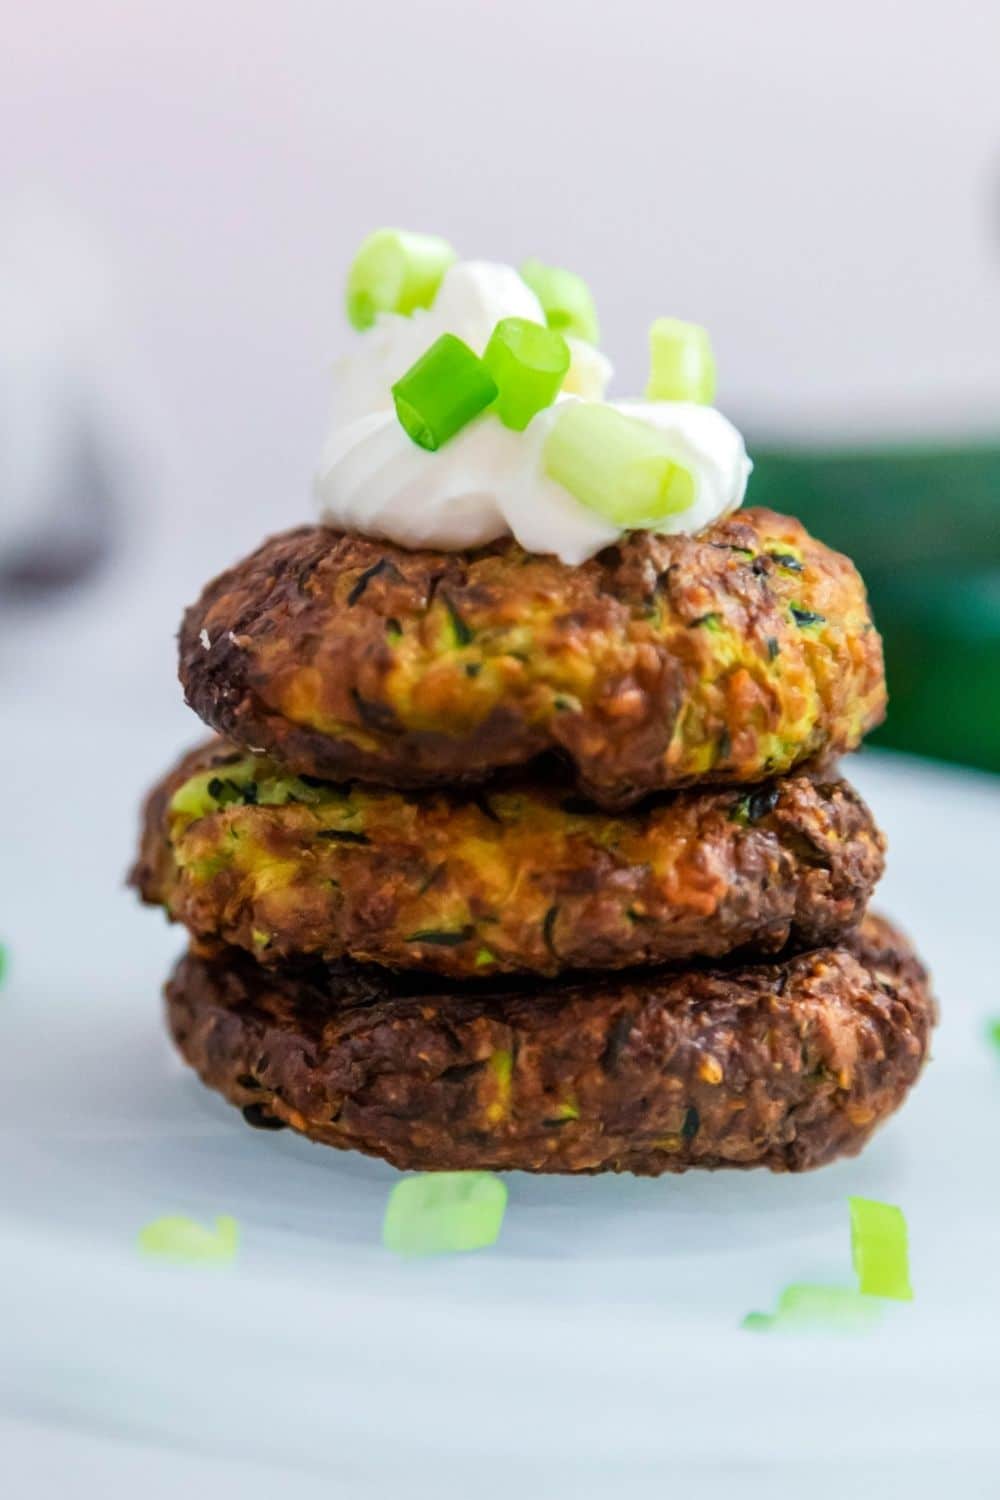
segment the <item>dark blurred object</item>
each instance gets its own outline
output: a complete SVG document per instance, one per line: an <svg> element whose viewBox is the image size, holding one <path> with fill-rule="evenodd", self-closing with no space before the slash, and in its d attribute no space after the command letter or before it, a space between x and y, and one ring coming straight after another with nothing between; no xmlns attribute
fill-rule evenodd
<svg viewBox="0 0 1000 1500"><path fill-rule="evenodd" d="M128 379L118 340L118 291L108 256L61 206L35 200L11 202L0 216L0 605L67 588L94 572L109 553L122 519L120 501L132 439Z"/></svg>
<svg viewBox="0 0 1000 1500"><path fill-rule="evenodd" d="M110 475L92 433L82 428L73 442L67 468L58 478L55 488L39 501L39 527L13 543L0 554L0 604L26 598L49 590L66 588L88 577L108 556L112 548L116 509Z"/></svg>
<svg viewBox="0 0 1000 1500"><path fill-rule="evenodd" d="M889 718L871 742L1000 772L1000 445L958 448L782 451L751 446L755 462L750 501L795 514L820 538L852 557L864 575L885 642L890 695Z"/></svg>

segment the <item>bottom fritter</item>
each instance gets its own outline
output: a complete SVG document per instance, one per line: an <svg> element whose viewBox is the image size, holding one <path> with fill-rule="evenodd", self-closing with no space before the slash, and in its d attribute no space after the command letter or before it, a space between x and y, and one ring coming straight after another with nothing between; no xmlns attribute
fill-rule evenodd
<svg viewBox="0 0 1000 1500"><path fill-rule="evenodd" d="M627 1171L650 1175L693 1168L766 1166L774 1170L804 1170L859 1151L877 1126L898 1107L925 1062L936 1011L925 972L904 938L882 919L871 917L844 943L766 964L646 972L526 985L452 986L347 963L268 973L241 951L183 957L167 987L168 1022L180 1052L206 1083L242 1108L249 1123L278 1129L283 1124L326 1144L381 1156L403 1170L516 1169L543 1172Z"/></svg>

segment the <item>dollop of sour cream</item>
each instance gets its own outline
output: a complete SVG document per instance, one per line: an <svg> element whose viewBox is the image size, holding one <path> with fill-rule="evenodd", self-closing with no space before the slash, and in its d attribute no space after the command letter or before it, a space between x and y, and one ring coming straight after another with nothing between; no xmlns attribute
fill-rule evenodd
<svg viewBox="0 0 1000 1500"><path fill-rule="evenodd" d="M333 414L315 485L321 516L328 523L415 549L465 550L511 534L527 551L554 554L567 564L579 564L622 536L622 529L591 509L544 472L544 445L560 402L575 399L602 401L613 370L603 353L581 340L569 339L572 361L557 404L538 413L523 432L511 431L487 411L434 453L413 444L396 417L390 387L443 332L453 333L481 354L497 321L510 316L545 322L540 302L512 267L484 262L457 262L447 271L432 307L405 317L381 314L372 329L357 335L353 347L334 367ZM633 400L609 403L626 415L649 423L668 436L671 449L695 477L695 501L685 512L665 518L658 531L693 533L741 505L751 467L740 433L717 409L693 403Z"/></svg>

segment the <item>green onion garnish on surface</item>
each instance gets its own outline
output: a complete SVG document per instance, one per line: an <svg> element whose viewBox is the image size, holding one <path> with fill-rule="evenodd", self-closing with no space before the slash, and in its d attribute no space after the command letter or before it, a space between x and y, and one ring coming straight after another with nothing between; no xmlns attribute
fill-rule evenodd
<svg viewBox="0 0 1000 1500"><path fill-rule="evenodd" d="M456 251L440 237L391 229L380 229L367 237L355 257L348 274L346 298L347 314L352 326L360 330L370 327L379 313L386 312L408 315L418 308L426 308L432 304L445 272L456 258Z"/></svg>
<svg viewBox="0 0 1000 1500"><path fill-rule="evenodd" d="M523 318L511 317L498 322L484 351L483 361L499 389L493 409L506 427L522 432L537 412L553 403L569 368L570 352L565 340L557 331Z"/></svg>
<svg viewBox="0 0 1000 1500"><path fill-rule="evenodd" d="M907 1227L905 1217L900 1207L852 1196L849 1200L852 1256L861 1292L866 1296L899 1300L912 1300L913 1294L909 1276Z"/></svg>
<svg viewBox="0 0 1000 1500"><path fill-rule="evenodd" d="M145 1226L139 1233L138 1244L143 1254L184 1263L229 1263L235 1259L239 1242L239 1228L236 1220L230 1216L220 1216L215 1219L214 1229L206 1227L183 1215L162 1217Z"/></svg>
<svg viewBox="0 0 1000 1500"><path fill-rule="evenodd" d="M568 401L559 409L546 440L543 452L543 470L585 505L623 528L654 527L668 517L686 511L695 500L696 488L693 474L673 456L666 435L640 420L625 415L606 405Z"/></svg>
<svg viewBox="0 0 1000 1500"><path fill-rule="evenodd" d="M645 394L647 399L661 401L688 401L710 405L714 399L716 386L716 366L708 334L702 326L671 318L661 318L654 321L649 330L650 372Z"/></svg>
<svg viewBox="0 0 1000 1500"><path fill-rule="evenodd" d="M412 1256L478 1250L494 1244L500 1232L507 1201L507 1188L501 1178L488 1171L422 1173L406 1178L396 1184L389 1196L383 1224L383 1243L387 1249L404 1256Z"/></svg>
<svg viewBox="0 0 1000 1500"><path fill-rule="evenodd" d="M824 1332L851 1333L865 1331L877 1322L881 1314L880 1306L851 1288L818 1284L794 1283L782 1290L775 1314L749 1313L742 1323L743 1330L758 1332Z"/></svg>
<svg viewBox="0 0 1000 1500"><path fill-rule="evenodd" d="M519 269L520 277L536 295L542 307L549 327L561 333L575 336L595 345L599 343L599 326L594 302L587 284L576 274L563 269L547 266L534 258L525 262Z"/></svg>
<svg viewBox="0 0 1000 1500"><path fill-rule="evenodd" d="M494 401L498 393L497 385L481 359L461 339L446 333L439 338L391 388L398 419L414 443L430 451L436 451Z"/></svg>

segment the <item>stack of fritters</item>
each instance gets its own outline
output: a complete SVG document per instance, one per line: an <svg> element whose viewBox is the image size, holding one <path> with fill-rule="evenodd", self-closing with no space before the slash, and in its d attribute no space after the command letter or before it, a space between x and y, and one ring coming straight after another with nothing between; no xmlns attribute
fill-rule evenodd
<svg viewBox="0 0 1000 1500"><path fill-rule="evenodd" d="M902 936L865 909L883 866L884 841L864 803L831 765L883 717L885 694L880 644L856 570L785 517L750 509L693 537L635 534L576 568L501 541L471 554L415 552L314 526L277 536L208 587L181 627L181 675L188 701L221 738L191 753L149 797L135 885L191 931L191 947L167 987L169 1025L183 1056L257 1126L289 1126L317 1140L382 1156L402 1167L662 1172L696 1166L809 1167L858 1149L914 1082L926 1055L934 1012L924 973Z"/></svg>

